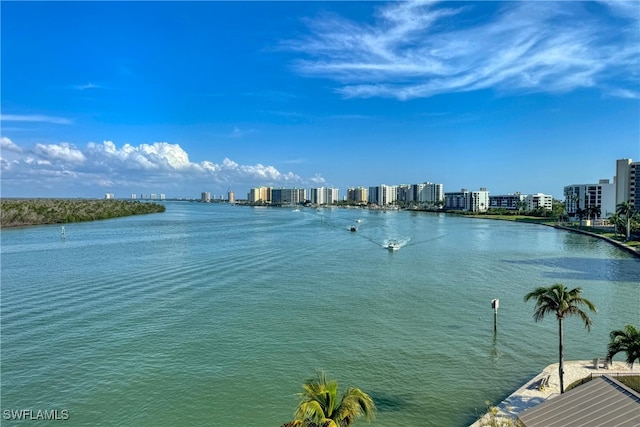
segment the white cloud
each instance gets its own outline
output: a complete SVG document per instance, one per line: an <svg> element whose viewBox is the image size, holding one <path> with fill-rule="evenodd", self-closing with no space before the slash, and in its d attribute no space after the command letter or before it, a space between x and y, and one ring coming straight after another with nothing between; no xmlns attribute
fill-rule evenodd
<svg viewBox="0 0 640 427"><path fill-rule="evenodd" d="M3 150L13 151L14 152L19 153L23 152L23 149L19 146L15 144L12 140L7 137L0 137L0 149Z"/></svg>
<svg viewBox="0 0 640 427"><path fill-rule="evenodd" d="M52 116L40 115L24 115L6 114L2 114L0 117L0 121L5 122L5 121L14 122L42 122L56 124L64 124L68 125L73 123L72 121L66 118Z"/></svg>
<svg viewBox="0 0 640 427"><path fill-rule="evenodd" d="M68 143L62 143L60 144L35 144L34 152L45 159L52 161L53 160L57 160L69 163L83 163L86 159L82 152L74 146Z"/></svg>
<svg viewBox="0 0 640 427"><path fill-rule="evenodd" d="M30 149L19 146L7 138L2 138L2 147L10 147L17 155L17 159L2 159L3 185L20 185L26 188L36 185L40 188L63 186L74 188L83 187L122 189L126 192L144 188L182 189L195 188L195 193L216 183L225 188L230 185L250 187L264 185L300 185L310 182L321 182L320 176L307 180L292 172L282 172L273 166L260 164L243 165L225 157L220 164L209 161L190 162L188 154L180 145L163 142L136 145L126 144L118 147L112 140L100 143L90 142L82 149L68 143L50 144L37 144Z"/></svg>
<svg viewBox="0 0 640 427"><path fill-rule="evenodd" d="M337 91L346 97L394 97L400 99L428 97L443 93L468 91L491 88L501 91L526 92L549 92L568 91L582 87L605 86L613 81L621 88L637 84L640 55L640 35L637 30L640 2L607 2L606 6L572 2L502 2L497 10L488 11L487 4L495 8L494 3L479 3L464 6L454 3L393 2L379 8L374 24L362 24L332 15L309 21L310 35L303 39L282 43L287 48L306 55L295 63L295 68L303 75L327 77L339 83ZM475 8L491 17L478 23ZM607 15L607 10L613 10L615 16Z"/></svg>

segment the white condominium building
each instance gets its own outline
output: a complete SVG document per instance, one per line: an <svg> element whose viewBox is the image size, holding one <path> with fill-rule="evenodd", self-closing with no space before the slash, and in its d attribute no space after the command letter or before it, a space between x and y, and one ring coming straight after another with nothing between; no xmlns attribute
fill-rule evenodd
<svg viewBox="0 0 640 427"><path fill-rule="evenodd" d="M640 210L640 162L634 162L630 159L620 159L616 161L615 198L616 205L630 200L637 210Z"/></svg>
<svg viewBox="0 0 640 427"><path fill-rule="evenodd" d="M424 182L426 183L412 185L412 189L413 201L420 203L424 203L433 204L444 201L444 197L443 184L436 184L429 182Z"/></svg>
<svg viewBox="0 0 640 427"><path fill-rule="evenodd" d="M603 179L597 184L575 184L564 187L565 209L567 214L574 217L577 216L578 209L584 210L590 207L599 206L601 212L599 218L606 218L615 213L616 205L616 183L610 183L608 179Z"/></svg>
<svg viewBox="0 0 640 427"><path fill-rule="evenodd" d="M445 193L445 208L451 210L460 210L474 212L485 212L489 207L489 193L486 188L482 188L478 191L470 191L466 189L463 189L459 192L451 192Z"/></svg>
<svg viewBox="0 0 640 427"><path fill-rule="evenodd" d="M383 206L393 204L397 199L397 186L382 185L375 187L369 187L369 192L368 203L375 204Z"/></svg>
<svg viewBox="0 0 640 427"><path fill-rule="evenodd" d="M334 188L329 188L322 187L318 188L312 188L310 191L310 202L319 205L327 205L336 204L339 200L339 190Z"/></svg>
<svg viewBox="0 0 640 427"><path fill-rule="evenodd" d="M553 197L551 195L547 195L540 193L535 194L526 196L527 210L531 211L539 208L543 208L547 210L552 210Z"/></svg>

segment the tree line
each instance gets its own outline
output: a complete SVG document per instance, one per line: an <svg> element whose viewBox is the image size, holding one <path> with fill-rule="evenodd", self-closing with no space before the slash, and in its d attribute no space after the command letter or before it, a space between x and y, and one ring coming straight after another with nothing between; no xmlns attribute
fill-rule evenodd
<svg viewBox="0 0 640 427"><path fill-rule="evenodd" d="M135 215L164 212L166 207L162 204L136 201L88 199L0 199L0 224L2 228L34 225L55 224L61 224L114 218Z"/></svg>

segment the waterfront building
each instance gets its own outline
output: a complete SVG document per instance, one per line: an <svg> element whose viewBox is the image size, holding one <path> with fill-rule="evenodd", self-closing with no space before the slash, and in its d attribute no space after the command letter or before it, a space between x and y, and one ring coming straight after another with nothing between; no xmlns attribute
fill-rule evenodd
<svg viewBox="0 0 640 427"><path fill-rule="evenodd" d="M552 210L553 198L551 195L547 195L540 193L536 193L538 194L527 195L525 199L527 206L526 210L531 211L541 208L551 211Z"/></svg>
<svg viewBox="0 0 640 427"><path fill-rule="evenodd" d="M524 208L525 198L526 200L527 196L518 192L513 194L499 195L490 195L489 200L489 204L490 208L501 208L509 210L519 210L521 206Z"/></svg>
<svg viewBox="0 0 640 427"><path fill-rule="evenodd" d="M367 188L363 187L359 187L355 188L352 187L347 189L347 200L360 204L366 204L368 200L368 195L369 193Z"/></svg>
<svg viewBox="0 0 640 427"><path fill-rule="evenodd" d="M235 203L235 193L233 191L229 191L227 195L227 199L229 203Z"/></svg>
<svg viewBox="0 0 640 427"><path fill-rule="evenodd" d="M443 184L437 184L429 182L425 182L420 184L414 184L411 186L412 200L413 201L419 204L438 205L444 201L444 197Z"/></svg>
<svg viewBox="0 0 640 427"><path fill-rule="evenodd" d="M166 199L166 195L163 193L161 193L160 196L160 200L164 200Z"/></svg>
<svg viewBox="0 0 640 427"><path fill-rule="evenodd" d="M259 187L250 189L247 198L250 203L271 203L272 199L272 189L269 187Z"/></svg>
<svg viewBox="0 0 640 427"><path fill-rule="evenodd" d="M318 205L327 205L336 204L339 200L339 190L334 188L329 188L322 187L318 188L312 188L310 191L310 199L311 203Z"/></svg>
<svg viewBox="0 0 640 427"><path fill-rule="evenodd" d="M115 199L115 197L114 193L106 193L105 195L105 199Z"/></svg>
<svg viewBox="0 0 640 427"><path fill-rule="evenodd" d="M406 203L414 202L413 194L411 185L403 184L396 186L396 201Z"/></svg>
<svg viewBox="0 0 640 427"><path fill-rule="evenodd" d="M634 200L633 201L636 211L640 212L640 162L635 162L631 164L630 173L630 200Z"/></svg>
<svg viewBox="0 0 640 427"><path fill-rule="evenodd" d="M137 198L137 194L133 193L131 195L131 200L136 200Z"/></svg>
<svg viewBox="0 0 640 427"><path fill-rule="evenodd" d="M390 205L396 202L397 198L397 186L386 185L382 184L382 185L374 187L369 187L369 195L368 199L369 203L378 205L383 206Z"/></svg>
<svg viewBox="0 0 640 427"><path fill-rule="evenodd" d="M300 204L306 202L306 189L301 189L295 188L291 189L283 188L278 189L271 189L271 203L274 204L279 205Z"/></svg>
<svg viewBox="0 0 640 427"><path fill-rule="evenodd" d="M578 209L583 210L593 206L599 206L601 211L599 218L606 218L615 213L616 205L616 197L617 187L616 183L612 183L607 179L601 179L598 184L575 184L564 187L565 207L566 212L569 216L578 217Z"/></svg>
<svg viewBox="0 0 640 427"><path fill-rule="evenodd" d="M449 192L445 193L445 208L451 210L459 210L473 212L485 212L489 207L489 192L483 187L478 191L470 191L462 188L460 192Z"/></svg>
<svg viewBox="0 0 640 427"><path fill-rule="evenodd" d="M201 195L201 201L207 203L209 203L211 200L211 196L210 192L202 192Z"/></svg>
<svg viewBox="0 0 640 427"><path fill-rule="evenodd" d="M630 200L637 210L640 210L640 162L633 162L632 159L620 159L616 162L615 195L615 201L616 205Z"/></svg>

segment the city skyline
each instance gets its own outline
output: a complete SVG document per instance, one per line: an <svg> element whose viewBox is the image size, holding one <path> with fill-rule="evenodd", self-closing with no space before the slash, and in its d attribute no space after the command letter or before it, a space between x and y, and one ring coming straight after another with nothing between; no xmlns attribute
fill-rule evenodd
<svg viewBox="0 0 640 427"><path fill-rule="evenodd" d="M348 187L438 182L448 191L486 187L492 194L543 193L560 199L565 185L592 183L615 176L615 159L640 159L640 2L259 2L2 2L2 103L0 148L2 197L103 197L106 192L117 195L164 193L167 198L198 198L202 191L224 196L229 189L242 198L254 187L339 188L342 198Z"/></svg>

